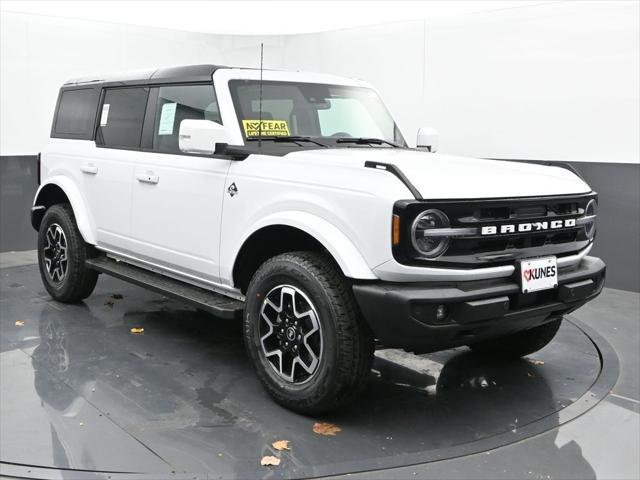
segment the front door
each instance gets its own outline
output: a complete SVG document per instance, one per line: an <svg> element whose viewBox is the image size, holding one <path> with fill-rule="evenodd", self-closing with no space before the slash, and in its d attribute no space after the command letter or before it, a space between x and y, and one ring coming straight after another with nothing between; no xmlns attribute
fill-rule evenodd
<svg viewBox="0 0 640 480"><path fill-rule="evenodd" d="M178 85L155 87L151 92L143 136L143 149L136 163L133 180L131 236L135 256L142 260L156 265L168 272L189 279L218 283L219 279L219 231L225 183L230 161L211 157L182 154L178 147L178 135L180 122L185 119L204 119L221 122L213 85Z"/></svg>

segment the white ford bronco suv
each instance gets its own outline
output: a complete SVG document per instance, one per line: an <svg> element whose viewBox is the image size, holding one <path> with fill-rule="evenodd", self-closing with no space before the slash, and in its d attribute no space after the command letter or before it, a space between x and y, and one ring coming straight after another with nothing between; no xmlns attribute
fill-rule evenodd
<svg viewBox="0 0 640 480"><path fill-rule="evenodd" d="M198 65L68 81L60 89L50 140L40 155L40 184L30 213L33 226L38 232L39 267L46 290L59 302L78 302L92 294L99 273L106 273L181 300L225 318L243 318L246 349L265 388L281 405L306 414L318 414L345 404L364 388L376 345L423 353L466 345L480 352L513 359L543 348L556 334L564 315L598 295L604 286L605 264L589 254L596 231L597 195L569 166L463 158L436 153L435 132L426 128L418 132L418 149L408 148L402 133L374 88L362 81L326 75Z"/></svg>

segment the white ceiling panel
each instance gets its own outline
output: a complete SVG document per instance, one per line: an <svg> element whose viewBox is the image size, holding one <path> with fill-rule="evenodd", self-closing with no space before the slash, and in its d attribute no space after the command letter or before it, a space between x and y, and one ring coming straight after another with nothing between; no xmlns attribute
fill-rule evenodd
<svg viewBox="0 0 640 480"><path fill-rule="evenodd" d="M1 0L0 5L2 11L154 27L213 34L264 35L301 34L336 30L360 26L429 18L436 18L511 8L518 8L552 2L507 0L495 1L327 1L285 1L279 0L241 1L34 1Z"/></svg>

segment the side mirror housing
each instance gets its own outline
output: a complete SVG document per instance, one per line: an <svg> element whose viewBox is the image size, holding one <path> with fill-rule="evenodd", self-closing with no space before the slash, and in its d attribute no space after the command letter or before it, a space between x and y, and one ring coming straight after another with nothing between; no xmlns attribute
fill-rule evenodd
<svg viewBox="0 0 640 480"><path fill-rule="evenodd" d="M212 155L215 151L217 143L230 143L230 137L225 127L218 123L208 120L185 119L180 123L179 134L179 150L185 153L196 154L207 154Z"/></svg>
<svg viewBox="0 0 640 480"><path fill-rule="evenodd" d="M422 149L431 152L436 152L438 148L438 133L436 129L429 127L421 127L418 131L417 136L417 140L416 144L418 149Z"/></svg>

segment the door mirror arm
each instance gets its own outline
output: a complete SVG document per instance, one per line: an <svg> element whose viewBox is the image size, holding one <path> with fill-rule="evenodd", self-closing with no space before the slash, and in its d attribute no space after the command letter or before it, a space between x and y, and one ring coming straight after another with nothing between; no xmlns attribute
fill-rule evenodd
<svg viewBox="0 0 640 480"><path fill-rule="evenodd" d="M232 160L241 161L247 158L250 153L246 149L246 147L229 145L228 143L216 143L215 148L214 155L228 158Z"/></svg>

